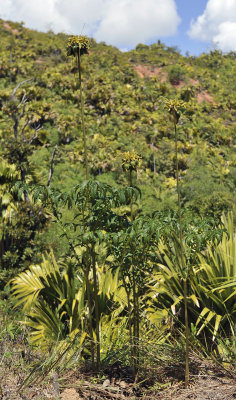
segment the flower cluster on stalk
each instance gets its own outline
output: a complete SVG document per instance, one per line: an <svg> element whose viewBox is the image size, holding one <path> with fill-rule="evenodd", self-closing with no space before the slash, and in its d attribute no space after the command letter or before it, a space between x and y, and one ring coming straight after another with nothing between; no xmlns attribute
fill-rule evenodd
<svg viewBox="0 0 236 400"><path fill-rule="evenodd" d="M129 152L122 153L122 166L123 170L128 171L136 171L140 163L141 158L136 152L132 151L132 152L127 151Z"/></svg>
<svg viewBox="0 0 236 400"><path fill-rule="evenodd" d="M181 111L186 108L186 105L184 101L176 99L170 100L166 99L165 102L165 107L173 118L175 123L177 124L179 120L180 116L180 111Z"/></svg>
<svg viewBox="0 0 236 400"><path fill-rule="evenodd" d="M88 37L80 35L81 36L70 36L67 43L67 56L76 56L79 52L80 56L87 54L90 47L90 41Z"/></svg>

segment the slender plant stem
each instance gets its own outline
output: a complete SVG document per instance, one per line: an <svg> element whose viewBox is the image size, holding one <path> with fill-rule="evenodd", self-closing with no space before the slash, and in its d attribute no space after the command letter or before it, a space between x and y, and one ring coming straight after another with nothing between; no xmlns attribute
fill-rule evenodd
<svg viewBox="0 0 236 400"><path fill-rule="evenodd" d="M185 358L186 356L185 365L185 388L188 388L189 384L189 337L188 318L188 314L187 295L187 279L188 278L184 279L184 301L185 319L185 331L186 347Z"/></svg>
<svg viewBox="0 0 236 400"><path fill-rule="evenodd" d="M184 259L183 233L182 224L181 205L180 188L179 177L178 154L178 150L177 143L178 139L177 135L176 120L174 120L175 140L175 147L176 169L177 188L178 198L178 207L179 229L180 238L181 254L181 264L183 274L186 267ZM186 389L189 385L189 337L188 320L188 316L187 293L187 282L188 276L187 274L184 278L184 299L185 321L185 339L186 343L185 360L185 387Z"/></svg>
<svg viewBox="0 0 236 400"><path fill-rule="evenodd" d="M133 292L133 369L134 377L136 376L137 372L137 345L138 347L137 338L137 313L136 294L136 289L135 274L133 270L133 288L132 286Z"/></svg>
<svg viewBox="0 0 236 400"><path fill-rule="evenodd" d="M94 290L95 309L96 329L96 356L97 372L101 371L100 370L100 328L99 324L100 320L99 315L98 294L97 274L96 269L96 263L95 252L94 243L92 246L92 266L93 270Z"/></svg>
<svg viewBox="0 0 236 400"><path fill-rule="evenodd" d="M130 298L130 291L127 286L124 275L122 265L120 269L121 273L121 276L123 284L124 287L127 295L128 311L128 317L129 335L130 344L131 354L131 358L133 361L133 346L134 346L133 342L132 325L132 312Z"/></svg>
<svg viewBox="0 0 236 400"><path fill-rule="evenodd" d="M89 179L88 164L86 132L85 129L84 106L84 100L82 86L81 62L80 49L78 49L77 58L77 63L79 78L80 100L81 115L82 123L83 138L84 156L84 160L86 179L87 180ZM89 318L89 329L92 345L92 364L94 367L94 352L93 335L92 312L92 306L90 290L89 281L89 274L90 270L89 259L89 247L87 242L86 245L86 268L85 272L86 288L88 302ZM86 194L86 203L88 203L89 194L87 189ZM99 365L100 363L100 348L99 350ZM95 342L99 342L98 336ZM95 300L95 311L96 309L96 297ZM84 213L83 215L83 220L84 222ZM85 225L83 222L83 224L85 229ZM94 271L93 273L93 279L94 277ZM94 279L94 287L95 285L95 281ZM97 368L98 366L98 361L97 362ZM96 265L95 268L96 271ZM96 272L95 275L96 278ZM99 367L100 369L100 364ZM97 316L96 319L97 320ZM97 359L98 360L98 356Z"/></svg>
<svg viewBox="0 0 236 400"><path fill-rule="evenodd" d="M92 346L92 365L94 368L94 351L93 334L92 317L92 313L91 296L89 286L89 266L88 257L87 244L86 247L86 266L85 275L86 289L88 301L89 319L89 330ZM77 257L75 248L73 244L71 243L66 230L64 226L58 217L56 217L57 221L62 229L68 241L69 245L71 249L74 253L76 257ZM84 210L82 214L83 218L84 222ZM84 231L85 233L85 226L83 222Z"/></svg>
<svg viewBox="0 0 236 400"><path fill-rule="evenodd" d="M176 172L177 186L178 204L178 210L179 228L180 239L181 251L181 257L182 269L184 266L184 260L183 256L184 252L183 245L183 235L182 224L181 205L180 188L179 177L179 173L178 158L178 154L177 139L178 141L177 135L177 131L176 124L174 121L175 137L175 150L176 168Z"/></svg>
<svg viewBox="0 0 236 400"><path fill-rule="evenodd" d="M88 255L88 251L86 249L86 272L85 274L86 288L88 303L89 322L89 331L91 343L92 366L93 369L95 364L94 358L95 360L94 353L94 348L93 333L92 314L92 309L91 298L89 282L89 264L87 259Z"/></svg>
<svg viewBox="0 0 236 400"><path fill-rule="evenodd" d="M137 345L137 355L136 353L137 359L137 367L139 367L139 339L140 333L139 316L139 295L138 290L137 288L136 297L136 311L137 309L136 320L137 327L136 329Z"/></svg>
<svg viewBox="0 0 236 400"><path fill-rule="evenodd" d="M138 301L138 297L136 281L136 273L133 266L132 276L133 280L132 288L133 296L133 352L132 350L133 356L133 374L135 378L137 373L138 367L138 348L139 342L138 338L139 334L139 318ZM133 195L132 193L131 202L131 221L132 223L134 219L133 200ZM130 169L129 174L129 183L130 187L133 187L132 172Z"/></svg>
<svg viewBox="0 0 236 400"><path fill-rule="evenodd" d="M132 193L130 205L131 221L132 222L134 218L133 211L133 193ZM129 183L130 187L133 187L132 176L132 170L130 170L129 173Z"/></svg>
<svg viewBox="0 0 236 400"><path fill-rule="evenodd" d="M80 53L80 49L78 49L77 58L77 63L79 75L79 79L80 99L81 112L82 124L83 135L84 155L84 160L85 168L86 178L88 181L88 163L87 148L87 144L85 128L84 108L84 102L82 86L81 70L81 66L80 57L81 59Z"/></svg>

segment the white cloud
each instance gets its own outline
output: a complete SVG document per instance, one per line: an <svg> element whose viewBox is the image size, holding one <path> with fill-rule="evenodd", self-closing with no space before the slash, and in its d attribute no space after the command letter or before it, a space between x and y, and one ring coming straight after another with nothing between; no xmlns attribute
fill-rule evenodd
<svg viewBox="0 0 236 400"><path fill-rule="evenodd" d="M170 0L114 0L110 0L107 7L104 11L102 19L96 30L95 37L99 40L103 40L107 42L113 43L120 47L133 46L139 42L146 42L153 39L158 36L169 36L175 34L180 20L177 13L174 1Z"/></svg>
<svg viewBox="0 0 236 400"><path fill-rule="evenodd" d="M5 19L9 19L9 15L11 14L12 10L12 0L0 0L0 18Z"/></svg>
<svg viewBox="0 0 236 400"><path fill-rule="evenodd" d="M206 8L203 14L198 17L197 20L191 22L191 26L188 33L191 38L195 39L199 39L203 41L207 41L213 43L218 47L224 51L236 50L236 0L208 0Z"/></svg>
<svg viewBox="0 0 236 400"><path fill-rule="evenodd" d="M64 17L58 13L55 7L55 0L0 0L0 17L14 21L24 21L27 27L34 29L40 30L44 31L49 29L53 29L56 31L62 31L68 29L68 23Z"/></svg>
<svg viewBox="0 0 236 400"><path fill-rule="evenodd" d="M141 42L145 43L156 38L174 35L180 22L176 7L175 0L64 0L0 0L0 18L9 19L15 21L24 21L28 27L44 31L52 28L56 32L63 31L76 34L84 33L92 36L97 40L106 42L122 48L132 47Z"/></svg>
<svg viewBox="0 0 236 400"><path fill-rule="evenodd" d="M222 49L227 52L232 50L236 52L236 21L234 22L225 22L219 25L219 33L214 37L214 41L218 47Z"/></svg>

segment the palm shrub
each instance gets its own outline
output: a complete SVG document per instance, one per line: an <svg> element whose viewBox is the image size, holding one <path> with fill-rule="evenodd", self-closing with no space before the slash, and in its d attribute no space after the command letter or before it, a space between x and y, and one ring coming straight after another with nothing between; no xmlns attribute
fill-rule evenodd
<svg viewBox="0 0 236 400"><path fill-rule="evenodd" d="M199 226L203 229L198 229L194 226L191 226L193 232L187 232L188 229L184 231L184 224L183 220L184 216L182 209L180 189L179 163L178 150L178 139L177 125L180 119L181 111L187 107L184 102L180 100L166 100L166 106L173 122L175 138L175 167L177 187L178 217L175 229L171 231L169 237L164 237L164 246L161 250L161 253L164 254L164 259L167 263L170 269L167 268L161 269L165 276L165 282L172 285L172 280L176 284L175 289L179 294L176 297L174 303L172 303L172 310L174 310L177 303L183 300L184 306L185 345L186 347L185 372L185 387L188 387L189 383L189 302L189 297L198 306L198 300L196 296L195 290L193 290L194 274L194 268L196 256L196 250L201 250L208 234L209 239L209 226L208 221ZM217 235L219 232L213 229L210 235ZM164 249L166 244L168 250ZM172 270L173 265L174 265L174 270ZM161 244L160 242L159 249Z"/></svg>
<svg viewBox="0 0 236 400"><path fill-rule="evenodd" d="M231 289L235 286L235 248L233 222L233 217L229 215L223 219L227 231L213 226L210 220L186 220L183 225L184 239L183 243L185 259L188 264L188 288L187 297L189 324L192 328L192 333L199 337L200 341L209 351L220 343L222 337L235 335L235 301L236 291ZM178 237L172 232L167 238L163 237L158 246L157 256L159 260L158 269L151 282L149 315L152 321L166 316L168 311L175 316L176 324L184 322L183 309L182 305L184 301L183 271L181 264L180 245Z"/></svg>
<svg viewBox="0 0 236 400"><path fill-rule="evenodd" d="M198 335L203 330L205 326L209 326L213 334L213 340L218 336L223 336L235 335L236 321L236 283L235 279L236 275L236 245L235 236L236 232L233 219L233 214L229 213L228 215L221 217L227 232L223 232L222 240L218 243L209 243L205 252L199 255L201 284L197 289L202 293L202 297L205 296L203 302L204 306L197 320L196 325L198 328Z"/></svg>
<svg viewBox="0 0 236 400"><path fill-rule="evenodd" d="M23 306L23 311L26 316L25 324L30 328L30 338L32 343L46 347L57 343L62 345L68 337L73 339L76 336L80 337L80 346L84 346L87 352L89 352L90 346L88 315L87 306L86 285L84 275L76 270L73 259L68 259L66 263L58 264L52 252L43 257L43 262L39 265L32 265L29 269L15 277L11 282L11 289L16 301L15 307ZM97 266L98 302L99 313L103 322L110 331L112 336L112 330L120 324L120 315L123 311L126 305L125 293L120 281L118 268L115 274L104 264L100 267ZM93 291L93 275L91 270L89 278L90 291ZM95 314L93 310L93 321L95 321Z"/></svg>
<svg viewBox="0 0 236 400"><path fill-rule="evenodd" d="M86 322L84 288L81 280L76 280L74 271L73 264L69 263L64 267L56 262L53 253L46 255L40 265L32 265L27 271L23 272L17 276L11 281L13 294L17 301L16 306L23 304L23 312L25 312L27 317L26 324L31 328L30 332L31 340L34 344L47 344L63 340L69 335L74 333L86 331Z"/></svg>

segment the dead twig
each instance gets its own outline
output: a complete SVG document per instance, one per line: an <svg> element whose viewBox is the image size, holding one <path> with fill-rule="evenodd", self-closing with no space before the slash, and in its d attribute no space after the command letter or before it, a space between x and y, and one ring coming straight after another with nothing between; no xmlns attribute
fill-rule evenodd
<svg viewBox="0 0 236 400"><path fill-rule="evenodd" d="M33 80L33 78L28 78L30 79L27 79L23 81L18 83L18 84L14 89L12 93L11 100L15 100L15 96L16 92L19 88L21 86L25 83Z"/></svg>
<svg viewBox="0 0 236 400"><path fill-rule="evenodd" d="M47 185L49 187L51 183L51 181L53 174L54 159L57 151L57 145L55 145L52 155L50 164L50 168L49 173Z"/></svg>

